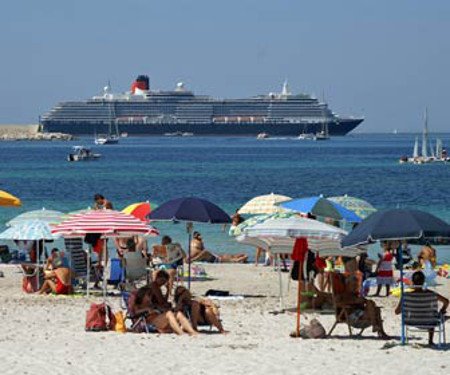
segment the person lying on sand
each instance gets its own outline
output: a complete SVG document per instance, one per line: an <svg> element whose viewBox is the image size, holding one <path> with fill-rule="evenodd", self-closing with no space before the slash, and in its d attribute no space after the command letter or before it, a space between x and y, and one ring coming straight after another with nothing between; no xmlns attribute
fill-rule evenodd
<svg viewBox="0 0 450 375"><path fill-rule="evenodd" d="M174 314L174 312L170 310L162 310L152 304L153 295L153 291L152 287L147 285L139 289L131 299L130 304L130 309L133 315L146 314L146 323L155 327L159 333L175 333L181 336L185 331L190 335L195 335L197 334L193 329L186 317L181 313Z"/></svg>
<svg viewBox="0 0 450 375"><path fill-rule="evenodd" d="M41 288L38 292L40 294L45 294L54 293L60 295L67 295L73 292L71 281L72 274L70 268L61 267L55 269L51 271L46 271L45 276L45 280Z"/></svg>
<svg viewBox="0 0 450 375"><path fill-rule="evenodd" d="M178 286L175 291L174 295L175 307L176 312L180 311L190 318L194 330L198 331L198 325L211 325L217 328L219 332L223 334L229 332L224 329L220 320L218 307L209 299L194 299L189 290L182 286Z"/></svg>
<svg viewBox="0 0 450 375"><path fill-rule="evenodd" d="M426 278L422 271L416 271L412 276L412 281L415 288L411 293L428 293L436 295L437 299L442 305L441 309L440 309L439 313L444 316L449 305L449 300L441 295L435 292L428 289L424 289L423 286L425 282ZM434 345L433 339L434 335L434 327L429 330L429 345L432 346ZM394 312L398 315L401 314L401 300L396 308Z"/></svg>
<svg viewBox="0 0 450 375"><path fill-rule="evenodd" d="M374 302L363 297L359 297L358 281L355 276L348 276L345 281L345 288L343 292L336 294L335 298L337 306L341 305L346 307L351 306L350 311L350 317L357 317L358 324L364 322L364 321L369 322L372 327L373 332L377 333L379 337L386 340L390 338L385 332L383 326L383 322L381 318L381 310Z"/></svg>
<svg viewBox="0 0 450 375"><path fill-rule="evenodd" d="M247 263L248 255L242 253L240 254L214 254L210 251L206 250L200 233L198 232L194 232L192 241L191 242L191 262L196 261L200 261L210 263Z"/></svg>

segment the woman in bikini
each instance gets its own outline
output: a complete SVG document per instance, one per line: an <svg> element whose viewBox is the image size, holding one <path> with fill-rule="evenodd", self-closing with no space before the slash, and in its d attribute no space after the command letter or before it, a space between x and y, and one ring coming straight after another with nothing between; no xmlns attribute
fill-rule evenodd
<svg viewBox="0 0 450 375"><path fill-rule="evenodd" d="M175 313L171 310L171 306L164 297L161 291L161 287L167 284L168 280L168 275L164 270L160 270L155 280L151 285L142 287L138 290L134 299L131 303L133 314L149 313L146 318L147 323L154 325L160 333L174 333L181 335L185 332L191 335L197 335L197 332L193 328L186 316L180 311Z"/></svg>
<svg viewBox="0 0 450 375"><path fill-rule="evenodd" d="M219 332L223 334L228 332L223 327L219 317L218 307L209 299L194 299L189 290L182 286L176 288L174 296L175 306L175 311L180 311L190 318L193 328L197 331L199 325L209 324L217 328Z"/></svg>
<svg viewBox="0 0 450 375"><path fill-rule="evenodd" d="M67 295L72 293L73 291L71 283L71 272L69 268L61 267L55 269L51 271L47 271L45 276L45 280L41 288L38 292L40 294L45 294L54 293L60 295Z"/></svg>
<svg viewBox="0 0 450 375"><path fill-rule="evenodd" d="M191 262L196 261L201 261L209 263L246 263L248 258L248 254L214 254L210 251L206 250L200 233L198 232L194 232L192 241L191 242Z"/></svg>

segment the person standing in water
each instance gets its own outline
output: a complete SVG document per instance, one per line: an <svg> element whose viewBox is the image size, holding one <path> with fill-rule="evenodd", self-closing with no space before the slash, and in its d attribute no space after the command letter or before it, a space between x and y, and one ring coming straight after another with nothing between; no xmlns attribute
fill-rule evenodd
<svg viewBox="0 0 450 375"><path fill-rule="evenodd" d="M94 208L95 210L108 209L113 209L113 204L102 195L100 194L95 194L94 197Z"/></svg>

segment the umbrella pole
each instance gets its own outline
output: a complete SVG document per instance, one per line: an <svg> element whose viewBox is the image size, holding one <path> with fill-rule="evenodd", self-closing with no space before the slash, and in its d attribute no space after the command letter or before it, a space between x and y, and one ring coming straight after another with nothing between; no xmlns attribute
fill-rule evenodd
<svg viewBox="0 0 450 375"><path fill-rule="evenodd" d="M403 279L404 275L403 266L403 253L401 244L397 250L398 251L400 251L399 257L400 269L400 289L401 289L400 293L401 315L401 345L405 345L406 341L404 315L404 283Z"/></svg>
<svg viewBox="0 0 450 375"><path fill-rule="evenodd" d="M300 309L301 303L302 282L303 270L303 266L302 262L299 262L298 284L297 297L297 307L296 328L296 337L300 337L300 325L301 307Z"/></svg>
<svg viewBox="0 0 450 375"><path fill-rule="evenodd" d="M191 287L191 245L192 237L193 223L191 222L187 222L186 227L186 229L188 233L188 288L190 291Z"/></svg>
<svg viewBox="0 0 450 375"><path fill-rule="evenodd" d="M107 286L106 279L106 271L107 253L106 255L107 249L107 242L108 241L104 240L103 253L103 269L102 274L103 280L103 296L106 303L106 290Z"/></svg>
<svg viewBox="0 0 450 375"><path fill-rule="evenodd" d="M37 284L37 288L39 292L41 286L40 285L40 268L39 270L40 263L40 259L39 261L40 255L40 250L39 248L40 242L39 240L35 241L37 242L36 248L37 252L36 256L37 264L37 271L36 276L37 274L37 281L36 279Z"/></svg>
<svg viewBox="0 0 450 375"><path fill-rule="evenodd" d="M89 246L86 252L87 260L87 273L86 290L86 294L89 299L90 291L90 278L91 260L91 255L90 246Z"/></svg>
<svg viewBox="0 0 450 375"><path fill-rule="evenodd" d="M281 265L280 258L280 254L277 254L277 263L279 282L279 292L280 310L283 311L284 309L283 290L282 284Z"/></svg>

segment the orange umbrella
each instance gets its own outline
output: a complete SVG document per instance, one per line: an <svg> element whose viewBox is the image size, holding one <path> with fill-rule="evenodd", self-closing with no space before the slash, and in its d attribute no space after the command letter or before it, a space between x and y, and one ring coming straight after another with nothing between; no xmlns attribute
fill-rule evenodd
<svg viewBox="0 0 450 375"><path fill-rule="evenodd" d="M4 191L0 190L0 206L8 206L17 207L21 206L22 203L21 203L20 199Z"/></svg>
<svg viewBox="0 0 450 375"><path fill-rule="evenodd" d="M123 209L122 212L126 214L132 215L142 221L147 222L148 220L147 216L150 214L151 210L151 206L150 202L146 201L148 202L140 202L132 204Z"/></svg>

